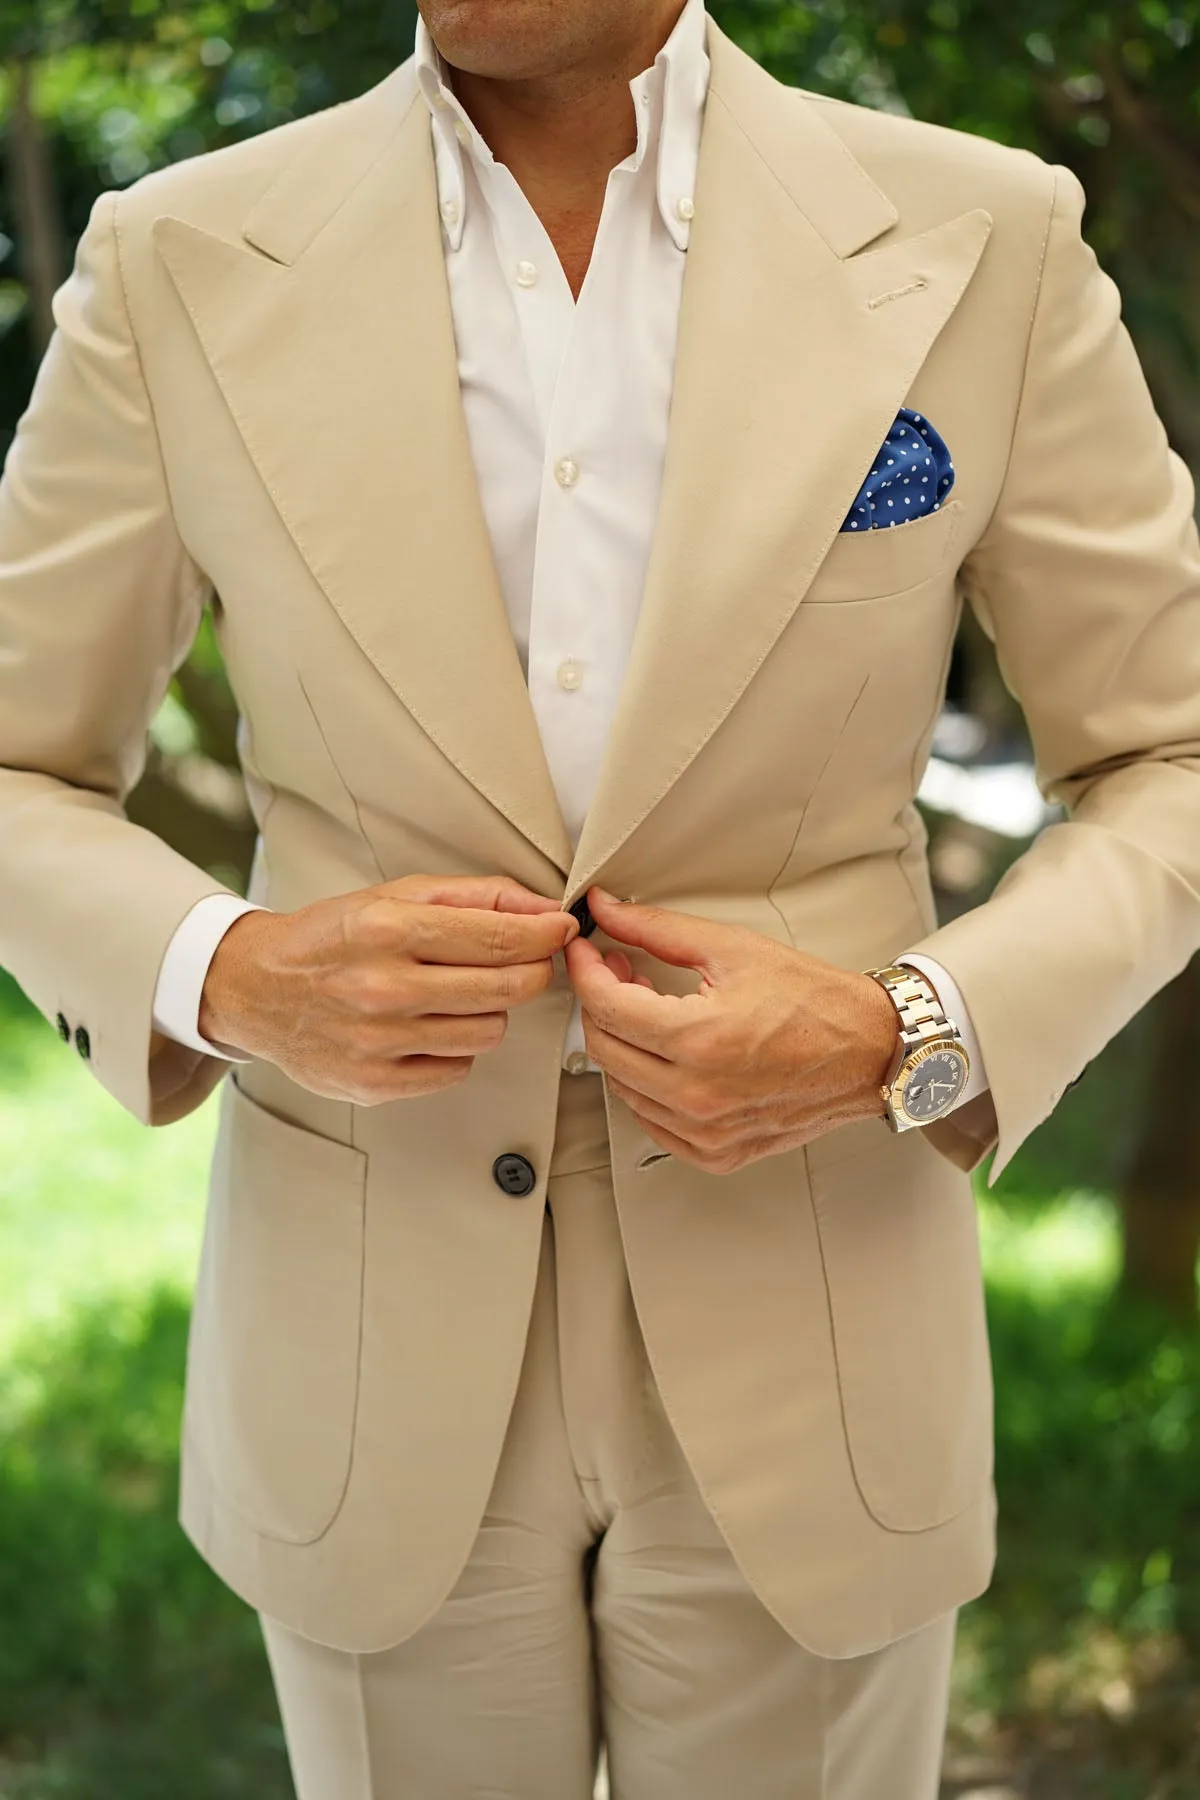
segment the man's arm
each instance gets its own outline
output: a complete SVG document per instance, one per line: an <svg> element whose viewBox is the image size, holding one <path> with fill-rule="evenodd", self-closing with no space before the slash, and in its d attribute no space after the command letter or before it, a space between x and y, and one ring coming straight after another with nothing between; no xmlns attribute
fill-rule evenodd
<svg viewBox="0 0 1200 1800"><path fill-rule="evenodd" d="M963 565L964 592L997 649L1001 674L1029 720L1043 794L1066 805L1068 820L1048 827L1006 873L989 900L910 947L947 968L965 998L986 1064L991 1093L926 1131L934 1145L969 1165L996 1145L993 1181L1087 1063L1200 948L1200 549L1193 477L1168 442L1122 316L1119 292L1080 233L1085 191L1070 170L1057 166L1047 242L1008 470L993 517ZM964 1131L975 1139L964 1157Z"/></svg>
<svg viewBox="0 0 1200 1800"><path fill-rule="evenodd" d="M55 330L0 481L0 960L49 1020L61 1013L103 1085L143 1123L168 1123L197 1107L229 1066L152 1030L152 1004L160 963L177 926L199 900L231 891L127 818L123 804L144 769L148 729L172 677L193 642L209 586L176 532L152 411L127 313L119 255L119 195L109 192L96 201L70 276L54 297Z"/></svg>

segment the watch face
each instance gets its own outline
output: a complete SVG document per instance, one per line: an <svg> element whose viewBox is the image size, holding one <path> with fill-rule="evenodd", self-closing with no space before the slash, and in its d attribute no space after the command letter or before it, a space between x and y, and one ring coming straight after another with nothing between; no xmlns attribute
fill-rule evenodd
<svg viewBox="0 0 1200 1800"><path fill-rule="evenodd" d="M913 1120L924 1122L940 1117L956 1100L966 1084L967 1066L964 1058L953 1048L945 1048L923 1058L908 1077L900 1097L904 1111Z"/></svg>

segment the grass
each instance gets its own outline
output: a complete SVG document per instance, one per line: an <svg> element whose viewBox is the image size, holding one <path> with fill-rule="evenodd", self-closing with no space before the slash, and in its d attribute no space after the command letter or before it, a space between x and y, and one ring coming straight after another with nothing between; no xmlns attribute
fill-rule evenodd
<svg viewBox="0 0 1200 1800"><path fill-rule="evenodd" d="M190 1289L197 1263L216 1098L171 1130L147 1132L119 1108L51 1033L22 1019L11 997L0 1011L0 1629L0 1800L291 1800L285 1753L255 1616L210 1574L177 1527L177 1438Z"/></svg>
<svg viewBox="0 0 1200 1800"><path fill-rule="evenodd" d="M1110 1295L1119 1242L1113 1210L1095 1196L1069 1194L1032 1227L1022 1227L983 1202L990 1330L997 1388L997 1479L1001 1526L997 1571L988 1595L965 1610L959 1641L949 1770L982 1760L1025 1800L1196 1800L1200 1786L1200 1337Z"/></svg>
<svg viewBox="0 0 1200 1800"><path fill-rule="evenodd" d="M176 1447L190 1288L198 1251L216 1099L170 1131L146 1132L124 1114L55 1038L0 997L0 1800L288 1800L293 1792L255 1618L201 1563L176 1526ZM1018 1158L994 1194L979 1190L998 1401L997 1472L1002 1521L999 1565L989 1594L964 1611L957 1656L944 1800L1200 1800L1200 1335L1111 1299L1119 1245L1114 1210L1098 1193L1054 1188L1055 1166L1071 1166L1070 1133L1083 1133L1094 1157L1096 1097L1084 1082L1052 1125L1060 1143Z"/></svg>
<svg viewBox="0 0 1200 1800"><path fill-rule="evenodd" d="M184 1290L193 1277L203 1216L206 1170L216 1121L212 1101L171 1130L147 1132L122 1110L50 1034L38 1032L24 1049L18 1078L0 1068L0 1225L4 1250L0 1262L0 1364L8 1360L20 1339L58 1325L90 1300L141 1294L158 1280Z"/></svg>

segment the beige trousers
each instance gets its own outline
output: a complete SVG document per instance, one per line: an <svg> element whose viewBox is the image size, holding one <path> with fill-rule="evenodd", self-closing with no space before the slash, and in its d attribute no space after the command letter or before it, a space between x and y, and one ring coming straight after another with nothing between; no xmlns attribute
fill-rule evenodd
<svg viewBox="0 0 1200 1800"><path fill-rule="evenodd" d="M957 1614L951 1613L880 1651L851 1660L824 1660L797 1644L761 1605L738 1570L697 1489L657 1395L627 1280L608 1164L608 1142L600 1075L563 1076L535 1298L521 1379L490 1499L469 1561L443 1607L407 1641L380 1653L355 1655L319 1646L265 1617L262 1622L299 1800L591 1800L602 1742L614 1800L936 1800ZM822 1546L798 1544L795 1554L820 1556Z"/></svg>

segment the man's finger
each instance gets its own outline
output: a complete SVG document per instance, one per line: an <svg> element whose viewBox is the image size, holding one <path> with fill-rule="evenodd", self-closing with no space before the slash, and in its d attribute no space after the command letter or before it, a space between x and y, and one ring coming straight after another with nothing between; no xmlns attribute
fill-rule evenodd
<svg viewBox="0 0 1200 1800"><path fill-rule="evenodd" d="M646 1136L662 1150L680 1160L698 1166L699 1153L693 1145L665 1127L634 1112L639 1127Z"/></svg>
<svg viewBox="0 0 1200 1800"><path fill-rule="evenodd" d="M597 924L615 941L645 949L662 961L703 972L714 985L740 961L742 933L736 928L718 924L698 916L659 907L619 901L599 887L588 889L588 906Z"/></svg>
<svg viewBox="0 0 1200 1800"><path fill-rule="evenodd" d="M416 874L380 884L378 892L418 903L527 914L535 914L562 910L561 902L538 894L506 875L466 876L443 876Z"/></svg>
<svg viewBox="0 0 1200 1800"><path fill-rule="evenodd" d="M511 963L484 969L478 966L459 966L422 961L409 970L407 978L408 1005L400 1017L438 1013L461 1015L504 1011L527 1004L541 995L549 984L550 964L547 958L541 958L527 964Z"/></svg>
<svg viewBox="0 0 1200 1800"><path fill-rule="evenodd" d="M602 1030L589 1019L585 1034L589 1056L604 1070L647 1102L672 1110L668 1094L679 1077L679 1066L652 1052L638 1047Z"/></svg>
<svg viewBox="0 0 1200 1800"><path fill-rule="evenodd" d="M567 969L582 1006L600 1028L629 1043L670 1058L681 1028L697 1017L697 1010L706 1004L700 996L663 995L637 981L623 982L602 958L598 949L588 940L580 937L566 948Z"/></svg>
<svg viewBox="0 0 1200 1800"><path fill-rule="evenodd" d="M633 979L633 968L630 959L623 951L612 950L605 953L604 958L605 963L617 976L622 983L627 983Z"/></svg>
<svg viewBox="0 0 1200 1800"><path fill-rule="evenodd" d="M466 966L494 966L548 959L560 951L578 932L578 921L556 908L533 915L432 904L414 906L404 920L405 949L420 962Z"/></svg>

